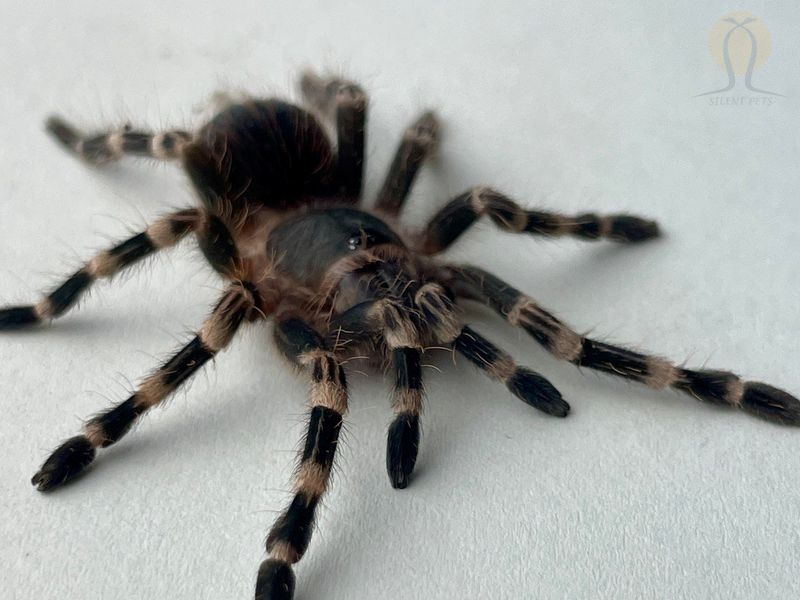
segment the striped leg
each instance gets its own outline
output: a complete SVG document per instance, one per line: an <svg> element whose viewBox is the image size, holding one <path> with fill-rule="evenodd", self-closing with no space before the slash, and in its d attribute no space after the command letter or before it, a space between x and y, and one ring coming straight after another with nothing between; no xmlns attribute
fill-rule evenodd
<svg viewBox="0 0 800 600"><path fill-rule="evenodd" d="M307 102L323 113L328 115L332 112L335 118L337 139L336 195L345 200L355 202L360 200L363 175L366 126L366 118L368 99L363 90L356 84L336 78L325 79L311 72L306 72L301 75L300 89Z"/></svg>
<svg viewBox="0 0 800 600"><path fill-rule="evenodd" d="M307 549L311 539L316 509L329 484L339 434L347 407L347 389L344 371L332 353L326 350L324 342L319 334L300 318L282 317L276 327L276 341L283 352L298 364L309 367L312 378L310 397L311 409L307 431L294 483L295 497L273 526L267 538L266 547L269 557L259 568L255 596L256 600L291 600L294 590L294 575L290 565L299 561Z"/></svg>
<svg viewBox="0 0 800 600"><path fill-rule="evenodd" d="M522 328L555 357L583 366L636 381L657 389L670 387L688 394L701 401L737 407L762 418L791 425L800 425L800 400L786 392L763 383L743 381L733 373L717 370L693 370L678 367L663 359L581 336L527 296L488 272L468 266L447 268L449 282L459 295L485 302L510 323Z"/></svg>
<svg viewBox="0 0 800 600"><path fill-rule="evenodd" d="M443 287L439 283L428 282L418 288L408 306L387 299L377 305L380 312L378 320L382 323L384 340L390 350L395 376L393 395L393 408L395 417L388 431L387 440L386 466L391 484L395 489L404 489L408 484L416 462L420 439L420 417L424 396L421 367L422 347L427 344L448 345L458 336L460 328L452 303ZM431 331L430 338L422 332Z"/></svg>
<svg viewBox="0 0 800 600"><path fill-rule="evenodd" d="M451 301L443 287L439 283L429 282L419 287L411 298L383 298L359 303L330 321L329 343L344 345L379 333L390 351L395 378L393 393L393 408L395 416L387 435L386 465L391 485L398 490L407 487L417 459L420 439L420 417L424 396L421 368L422 347L426 344L449 345L459 335L460 327ZM404 289L406 282L401 277L398 282ZM421 331L428 331L431 336L425 336Z"/></svg>
<svg viewBox="0 0 800 600"><path fill-rule="evenodd" d="M398 148L376 202L376 209L386 214L394 216L399 213L410 191L417 174L420 168L426 159L435 149L438 139L438 132L439 126L435 115L431 112L426 112L413 124L408 128Z"/></svg>
<svg viewBox="0 0 800 600"><path fill-rule="evenodd" d="M60 316L73 306L84 292L98 279L107 279L129 266L163 248L173 246L189 232L197 230L203 214L198 209L187 209L163 217L157 220L144 231L98 254L37 304L0 308L0 331L30 326Z"/></svg>
<svg viewBox="0 0 800 600"><path fill-rule="evenodd" d="M390 351L395 380L393 391L393 408L395 416L387 434L386 468L392 487L399 490L407 487L417 459L420 439L420 418L424 394L422 382L421 361L422 354L420 337L412 319L409 309L387 298L359 303L332 321L330 339L337 343L342 343L343 339L361 339L377 332L381 332Z"/></svg>
<svg viewBox="0 0 800 600"><path fill-rule="evenodd" d="M181 157L183 147L191 138L191 134L185 131L177 130L154 133L135 131L126 126L121 130L90 136L86 136L60 117L52 116L46 122L46 130L62 145L93 165L119 159L127 154L164 160L173 160Z"/></svg>
<svg viewBox="0 0 800 600"><path fill-rule="evenodd" d="M83 434L69 439L56 449L32 478L32 483L40 491L48 491L65 483L79 474L93 461L97 449L107 447L115 443L126 434L141 415L161 402L209 360L229 344L243 320L248 316L254 305L254 293L242 283L231 284L194 339L185 346L144 381L130 398L110 409L95 416L86 423Z"/></svg>
<svg viewBox="0 0 800 600"><path fill-rule="evenodd" d="M433 217L422 234L419 244L420 250L428 255L443 251L451 244L481 216L488 215L496 225L509 232L551 236L571 235L587 240L607 239L618 242L632 243L644 241L659 236L659 229L655 222L628 215L600 216L590 213L570 217L554 213L525 210L503 194L488 188L479 187L471 189L452 200Z"/></svg>
<svg viewBox="0 0 800 600"><path fill-rule="evenodd" d="M527 368L517 366L508 354L494 345L488 340L466 325L455 340L454 348L493 379L503 382L514 395L524 402L548 414L560 417L566 417L571 407L562 397L559 391L547 380L539 374Z"/></svg>
<svg viewBox="0 0 800 600"><path fill-rule="evenodd" d="M415 347L401 346L392 349L392 358L395 375L395 381L393 393L393 409L396 416L389 428L387 436L386 468L392 487L396 489L403 489L407 487L417 459L420 439L420 414L422 410L423 392L421 365L421 350Z"/></svg>

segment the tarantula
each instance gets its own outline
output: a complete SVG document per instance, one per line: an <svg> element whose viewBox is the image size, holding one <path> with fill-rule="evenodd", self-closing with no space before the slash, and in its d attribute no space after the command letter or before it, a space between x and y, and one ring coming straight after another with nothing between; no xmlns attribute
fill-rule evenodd
<svg viewBox="0 0 800 600"><path fill-rule="evenodd" d="M672 387L703 401L735 407L778 422L800 425L800 400L764 383L746 382L728 371L683 369L663 359L582 336L523 293L488 272L471 266L446 264L434 258L484 215L508 232L637 243L658 236L657 223L629 215L598 216L590 213L573 216L524 209L491 187L476 187L457 196L436 214L421 232L404 234L395 223L421 166L437 145L438 123L432 112L425 113L405 131L373 210L360 207L368 98L356 83L306 72L299 84L308 109L275 99L252 99L227 105L194 133L174 130L155 134L127 129L87 137L59 117L48 120L46 129L65 147L93 165L131 155L180 161L200 199L199 206L164 215L138 234L96 255L36 304L0 309L0 330L34 325L63 315L97 279L107 279L140 260L193 234L210 265L228 282L226 290L192 340L146 378L128 399L87 420L83 433L66 441L51 454L31 481L41 491L51 490L78 476L93 462L97 450L118 442L144 413L156 406L230 343L242 323L274 318L274 338L282 352L311 375L310 408L307 430L294 479L294 498L275 523L265 540L268 557L257 572L256 599L292 599L296 582L291 566L302 557L310 542L316 509L329 484L337 441L349 403L343 362L355 356L370 356L394 372L393 419L388 431L386 465L392 487L408 486L418 453L423 393L421 358L424 348L449 347L504 384L517 398L550 415L565 417L571 409L556 388L540 374L516 364L509 355L463 322L456 303L462 299L487 303L504 321L523 329L556 358L660 388ZM332 122L335 130L335 150L324 125Z"/></svg>

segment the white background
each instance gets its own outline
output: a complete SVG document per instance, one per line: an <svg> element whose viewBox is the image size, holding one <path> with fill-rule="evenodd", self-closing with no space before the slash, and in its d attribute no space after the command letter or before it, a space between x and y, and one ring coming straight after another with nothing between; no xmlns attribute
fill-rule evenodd
<svg viewBox="0 0 800 600"><path fill-rule="evenodd" d="M666 236L638 248L513 236L484 223L458 242L447 257L488 267L536 297L576 328L701 366L728 368L798 393L798 251L800 24L796 2L588 2L579 7L565 2L330 2L18 2L5 1L0 9L0 182L0 301L31 301L100 248L169 209L194 202L176 167L132 160L100 169L87 168L48 140L41 123L54 110L92 130L108 125L194 126L213 91L243 89L256 94L288 93L301 66L340 69L363 83L371 96L367 197L374 196L403 127L423 108L435 107L444 122L442 149L420 180L408 210L408 224L419 224L450 197L474 184L494 184L527 205L570 212L630 210L659 219ZM528 338L481 311L477 328L552 379L574 408L566 421L539 414L459 360L455 368L444 355L428 373L424 441L412 487L392 491L383 468L389 382L352 373L352 408L333 489L325 502L309 552L297 568L299 600L493 598L794 598L800 594L797 559L800 542L800 431L558 364ZM0 587L10 599L115 598L250 599L267 529L289 498L291 468L304 425L305 380L286 369L264 327L251 327L189 387L98 460L87 477L49 496L37 494L27 481L55 444L78 432L82 419L117 400L200 323L222 286L189 243L110 284L99 284L78 310L42 331L2 335ZM742 7L762 18L772 32L773 54L753 78L756 86L784 94L771 106L716 106L694 95L724 86L728 78L709 55L708 31L720 17Z"/></svg>

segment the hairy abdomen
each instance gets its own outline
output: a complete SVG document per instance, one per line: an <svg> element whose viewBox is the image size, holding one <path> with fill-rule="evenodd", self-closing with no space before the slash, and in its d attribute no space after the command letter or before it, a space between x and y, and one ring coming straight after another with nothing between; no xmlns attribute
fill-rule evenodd
<svg viewBox="0 0 800 600"><path fill-rule="evenodd" d="M213 212L231 217L244 214L256 208L265 207L283 210L297 206L308 200L325 195L330 188L334 163L331 144L321 125L312 114L296 106L277 100L253 100L227 107L196 133L194 140L187 147L184 154L184 165L201 198Z"/></svg>

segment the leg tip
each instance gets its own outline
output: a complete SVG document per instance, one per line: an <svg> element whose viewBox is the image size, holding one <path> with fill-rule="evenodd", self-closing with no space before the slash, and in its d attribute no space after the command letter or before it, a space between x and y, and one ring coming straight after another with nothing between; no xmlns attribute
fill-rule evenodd
<svg viewBox="0 0 800 600"><path fill-rule="evenodd" d="M85 436L76 436L66 441L54 451L31 480L32 485L36 487L38 491L45 492L56 488L71 480L84 471L87 466L92 462L95 456L95 450Z"/></svg>
<svg viewBox="0 0 800 600"><path fill-rule="evenodd" d="M662 232L659 224L655 221L650 220L648 221L643 221L641 231L641 235L640 239L635 241L643 241L658 238L662 236Z"/></svg>
<svg viewBox="0 0 800 600"><path fill-rule="evenodd" d="M644 219L637 217L625 215L621 215L613 218L611 224L611 229L608 234L608 238L614 241L625 243L638 243L657 238L661 236L660 227L656 221Z"/></svg>
<svg viewBox="0 0 800 600"><path fill-rule="evenodd" d="M314 99L324 86L324 80L316 71L311 68L304 68L300 73L297 85L302 95L308 99Z"/></svg>
<svg viewBox="0 0 800 600"><path fill-rule="evenodd" d="M744 386L744 391L740 403L742 409L756 416L775 422L788 425L800 426L800 400L788 393L772 386L758 382L747 382Z"/></svg>
<svg viewBox="0 0 800 600"><path fill-rule="evenodd" d="M294 594L295 584L295 576L289 563L271 558L264 561L261 565L258 573L255 596L255 600L292 600Z"/></svg>
<svg viewBox="0 0 800 600"><path fill-rule="evenodd" d="M418 119L408 130L407 136L417 144L427 151L431 151L435 149L438 144L439 138L440 127L438 119L436 115L433 111L425 111Z"/></svg>
<svg viewBox="0 0 800 600"><path fill-rule="evenodd" d="M512 393L524 402L550 415L565 418L570 413L570 405L563 398L558 390L542 376L524 367L518 367L514 373L507 381L507 386Z"/></svg>
<svg viewBox="0 0 800 600"><path fill-rule="evenodd" d="M420 436L419 415L404 413L398 415L390 426L387 437L387 443L386 466L391 485L395 489L405 489L409 484L411 475L414 469L418 453Z"/></svg>
<svg viewBox="0 0 800 600"><path fill-rule="evenodd" d="M337 86L335 96L336 106L352 108L358 110L365 110L368 102L367 97L364 91L361 87L354 83L346 81L340 81Z"/></svg>
<svg viewBox="0 0 800 600"><path fill-rule="evenodd" d="M33 306L17 306L0 309L0 331L12 330L25 328L39 323L40 320Z"/></svg>
<svg viewBox="0 0 800 600"><path fill-rule="evenodd" d="M363 90L356 84L337 76L323 76L312 70L308 69L301 72L299 83L300 92L306 102L327 116L337 106L350 106L360 109L366 108L367 98Z"/></svg>
<svg viewBox="0 0 800 600"><path fill-rule="evenodd" d="M64 146L70 149L74 150L76 145L81 137L78 131L66 121L60 117L53 115L46 119L45 124L45 129L59 142Z"/></svg>
<svg viewBox="0 0 800 600"><path fill-rule="evenodd" d="M410 473L405 472L401 470L389 470L388 473L391 485L393 489L403 489L407 488L410 481Z"/></svg>

